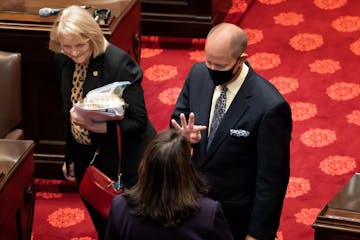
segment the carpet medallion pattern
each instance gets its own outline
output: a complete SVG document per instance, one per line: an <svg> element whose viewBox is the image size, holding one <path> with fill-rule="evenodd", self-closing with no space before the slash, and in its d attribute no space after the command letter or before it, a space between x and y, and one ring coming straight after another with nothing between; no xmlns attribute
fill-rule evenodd
<svg viewBox="0 0 360 240"><path fill-rule="evenodd" d="M276 86L290 104L293 118L293 128L291 146L291 174L278 233L278 239L283 240L313 239L314 231L311 226L322 207L333 198L354 173L360 171L360 157L358 137L360 133L360 2L356 0L234 0L225 21L237 24L245 30L248 36L248 60L254 69ZM144 72L143 85L146 103L150 118L158 131L169 127L170 115L189 69L195 62L204 60L204 38L187 39L151 36L142 36L141 66ZM75 187L65 181L36 179L37 191L32 240L50 239L79 240L96 240L96 234L89 217L77 193L67 190Z"/></svg>

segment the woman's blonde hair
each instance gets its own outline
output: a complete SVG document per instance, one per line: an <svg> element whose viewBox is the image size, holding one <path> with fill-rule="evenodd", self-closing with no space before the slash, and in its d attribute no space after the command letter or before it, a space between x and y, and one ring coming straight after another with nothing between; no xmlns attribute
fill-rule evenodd
<svg viewBox="0 0 360 240"><path fill-rule="evenodd" d="M84 41L89 41L89 43L93 53L93 58L98 56L105 52L107 42L99 25L98 24L88 11L76 5L72 5L62 10L56 21L54 23L50 34L49 49L57 53L61 51L61 40L66 36L70 36L78 39Z"/></svg>

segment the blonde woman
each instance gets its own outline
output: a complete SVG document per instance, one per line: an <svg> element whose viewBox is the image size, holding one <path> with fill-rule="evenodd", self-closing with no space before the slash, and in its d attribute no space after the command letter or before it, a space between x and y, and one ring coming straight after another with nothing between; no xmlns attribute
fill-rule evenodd
<svg viewBox="0 0 360 240"><path fill-rule="evenodd" d="M118 159L117 139L115 121L119 121L122 132L122 180L126 187L130 187L136 183L138 163L147 141L156 133L148 119L141 82L143 75L139 65L126 53L106 40L100 27L88 11L78 6L71 6L62 10L54 24L50 36L49 49L55 53L57 76L61 84L61 89L66 130L65 135L66 144L65 151L66 162L63 168L65 178L80 182L85 170L92 158L96 149L101 145L95 165L106 174L116 180ZM131 81L130 85L125 89L122 96L128 105L125 116L115 120L103 118L103 121L87 119L77 113L73 108L73 103L82 100L90 90L106 85L116 81ZM83 199L92 219L100 240L104 238L107 222L87 201Z"/></svg>

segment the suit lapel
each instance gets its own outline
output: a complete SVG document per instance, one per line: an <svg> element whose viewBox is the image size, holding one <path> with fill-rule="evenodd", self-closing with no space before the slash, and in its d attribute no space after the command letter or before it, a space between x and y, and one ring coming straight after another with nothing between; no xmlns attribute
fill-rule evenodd
<svg viewBox="0 0 360 240"><path fill-rule="evenodd" d="M102 55L98 57L90 60L87 72L86 79L86 80L83 87L83 97L85 97L87 93L91 90L101 86L101 80L102 80L104 76L103 75L104 70L103 69L103 55Z"/></svg>
<svg viewBox="0 0 360 240"><path fill-rule="evenodd" d="M201 165L205 164L209 160L211 159L215 152L223 142L224 140L229 134L231 128L235 127L249 107L248 99L253 95L251 90L255 81L252 81L255 79L251 79L251 75L250 71L246 78L243 84L239 90L231 104L228 109L223 119L218 128L214 138L207 152L202 156L206 156L202 164ZM206 143L205 145L205 152L206 150ZM206 140L207 143L207 137Z"/></svg>
<svg viewBox="0 0 360 240"><path fill-rule="evenodd" d="M249 106L244 95L238 93L234 99L231 105L226 113L215 134L213 141L210 146L207 153L208 158L210 158L215 151L229 134L231 127L232 129L242 116Z"/></svg>
<svg viewBox="0 0 360 240"><path fill-rule="evenodd" d="M212 98L214 90L214 85L212 84L204 84L204 86L201 86L202 90L201 92L200 90L199 101L202 103L199 107L198 115L196 116L195 117L197 123L195 124L207 126L209 129L209 119L211 107ZM200 150L204 155L206 151L208 130L207 128L206 130L202 131L201 134ZM211 79L207 79L207 81L211 82Z"/></svg>

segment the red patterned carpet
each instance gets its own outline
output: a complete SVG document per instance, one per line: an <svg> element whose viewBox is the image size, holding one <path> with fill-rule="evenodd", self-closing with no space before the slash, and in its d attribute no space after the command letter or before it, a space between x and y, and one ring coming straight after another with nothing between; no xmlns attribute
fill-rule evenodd
<svg viewBox="0 0 360 240"><path fill-rule="evenodd" d="M360 171L360 153L357 139L360 133L360 0L234 0L226 20L244 28L249 37L248 59L253 68L269 80L280 90L291 105L294 124L291 146L291 175L278 234L279 240L313 239L313 230L311 226L322 207L336 194L355 172ZM149 115L158 131L168 127L170 114L188 71L194 62L204 60L203 44L205 39L175 39L144 36L141 63L144 73L143 85ZM88 215L80 201L78 194L69 192L70 185L63 181L51 181L37 180L37 191L33 232L33 240L57 239L64 240L94 240L96 235Z"/></svg>

